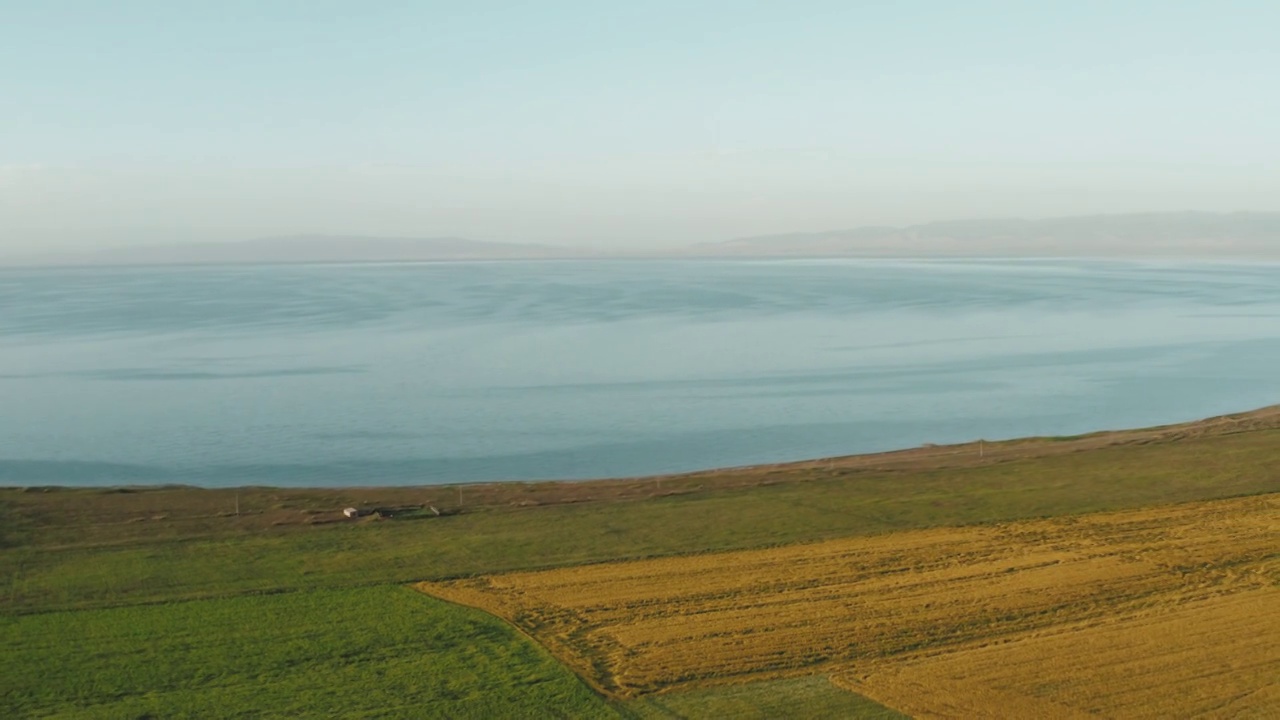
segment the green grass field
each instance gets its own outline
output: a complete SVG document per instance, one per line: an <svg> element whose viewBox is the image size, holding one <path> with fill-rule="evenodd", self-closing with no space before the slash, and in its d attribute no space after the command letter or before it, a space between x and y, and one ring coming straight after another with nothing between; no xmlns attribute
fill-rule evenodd
<svg viewBox="0 0 1280 720"><path fill-rule="evenodd" d="M235 518L219 517L184 536L177 521L142 522L94 523L92 517L58 515L59 505L112 498L109 490L26 493L11 488L0 492L0 521L8 530L0 556L0 609L16 612L98 607L269 591L361 586L620 559L767 546L942 525L957 525L1127 508L1273 491L1280 487L1274 466L1280 431L1270 429L1163 444L1120 446L1053 456L1020 458L972 467L913 471L841 472L810 471L799 480L724 490L705 490L639 500L485 509L467 514L428 520L239 529Z"/></svg>
<svg viewBox="0 0 1280 720"><path fill-rule="evenodd" d="M337 713L347 717L459 718L519 718L540 717L617 718L617 712L535 644L491 615L437 601L405 587L386 587L289 593L97 610L38 614L6 619L0 646L0 673L6 717L45 716L92 718L321 717Z"/></svg>
<svg viewBox="0 0 1280 720"><path fill-rule="evenodd" d="M610 704L596 695L525 637L488 615L434 601L402 586L413 581L622 559L759 547L933 526L958 525L1097 511L1276 491L1280 420L1274 413L1247 429L1213 424L1207 432L1128 436L1120 443L1077 441L989 444L982 459L965 453L937 461L888 458L881 467L818 463L707 473L625 485L611 496L607 486L538 484L467 489L485 499L447 517L310 524L350 503L409 499L440 504L457 491L438 488L346 491L247 489L238 492L242 515L229 512L233 492L176 488L130 491L0 489L0 717L237 717L330 715L396 717L749 717L753 707L771 717L893 717L886 710L815 678L657 695L629 705Z"/></svg>

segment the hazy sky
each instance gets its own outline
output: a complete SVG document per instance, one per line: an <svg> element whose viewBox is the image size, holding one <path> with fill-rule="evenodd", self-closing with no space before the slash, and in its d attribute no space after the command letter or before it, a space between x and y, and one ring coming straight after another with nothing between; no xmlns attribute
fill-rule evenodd
<svg viewBox="0 0 1280 720"><path fill-rule="evenodd" d="M664 245L745 235L959 218L1169 210L1280 210L1280 2L1142 0L872 2L732 1L440 2L0 0L0 252L317 232L466 237L491 240Z"/></svg>

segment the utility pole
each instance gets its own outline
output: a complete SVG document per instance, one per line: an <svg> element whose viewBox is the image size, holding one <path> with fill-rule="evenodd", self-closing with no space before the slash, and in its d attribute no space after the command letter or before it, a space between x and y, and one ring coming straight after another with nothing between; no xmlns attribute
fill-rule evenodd
<svg viewBox="0 0 1280 720"><path fill-rule="evenodd" d="M240 492L238 488L237 488L235 496L235 513L238 518L240 515Z"/></svg>

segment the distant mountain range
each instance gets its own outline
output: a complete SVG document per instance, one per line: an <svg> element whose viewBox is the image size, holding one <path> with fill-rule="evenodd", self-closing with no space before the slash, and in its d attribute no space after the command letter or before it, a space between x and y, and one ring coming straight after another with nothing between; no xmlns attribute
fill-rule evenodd
<svg viewBox="0 0 1280 720"><path fill-rule="evenodd" d="M500 259L544 259L580 256L572 251L543 245L489 242L450 237L436 238L401 238L348 236L300 235L221 243L209 242L114 248L97 251L55 254L23 259L20 264L146 265L185 264L316 263L395 262Z"/></svg>
<svg viewBox="0 0 1280 720"><path fill-rule="evenodd" d="M489 242L455 238L403 238L307 235L218 243L194 243L133 247L0 260L0 265L145 265L178 264L319 263L561 259L617 257L758 258L884 257L1083 256L1107 257L1184 256L1280 257L1280 213L1160 213L1067 217L1037 220L1007 219L947 221L901 227L873 226L833 231L768 235L693 245L681 250L647 253L633 251L614 254L547 245Z"/></svg>
<svg viewBox="0 0 1280 720"><path fill-rule="evenodd" d="M1280 213L1162 213L1067 217L1037 220L1005 219L950 221L900 227L864 227L846 230L760 236L699 245L690 250L696 254L710 256L767 257L863 257L907 256L960 257L1007 255L1018 256L1184 256L1215 255L1280 257Z"/></svg>

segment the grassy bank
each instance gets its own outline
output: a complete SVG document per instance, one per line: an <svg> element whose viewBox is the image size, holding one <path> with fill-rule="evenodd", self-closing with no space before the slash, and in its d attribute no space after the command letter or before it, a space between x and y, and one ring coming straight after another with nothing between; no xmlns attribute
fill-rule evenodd
<svg viewBox="0 0 1280 720"><path fill-rule="evenodd" d="M1275 461L1280 443L1280 415L1272 412L1244 423L1185 425L1170 431L1103 435L1068 441L1025 441L988 445L981 455L967 448L922 450L918 456L886 455L615 483L503 485L464 488L464 505L461 514L438 517L410 511L400 519L344 521L339 510L346 505L409 507L458 492L448 488L408 488L335 491L166 488L129 491L94 489L7 489L0 491L4 547L0 554L0 607L9 613L100 607L262 592L360 586L641 557L757 547L935 526L958 525L1118 509L1274 491L1280 487Z"/></svg>
<svg viewBox="0 0 1280 720"><path fill-rule="evenodd" d="M328 490L153 488L0 488L0 680L6 716L53 715L83 717L316 715L347 707L349 716L514 717L534 715L696 717L774 704L777 711L823 709L851 716L883 717L887 711L815 679L698 689L609 706L533 644L490 616L435 601L396 585L488 573L780 545L939 526L955 526L1274 492L1280 489L1280 411L1275 408L1197 423L1137 431L917 449L903 452L623 481ZM347 505L371 512L356 521L341 517Z"/></svg>

